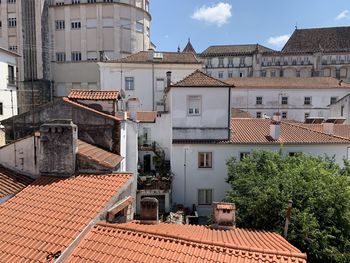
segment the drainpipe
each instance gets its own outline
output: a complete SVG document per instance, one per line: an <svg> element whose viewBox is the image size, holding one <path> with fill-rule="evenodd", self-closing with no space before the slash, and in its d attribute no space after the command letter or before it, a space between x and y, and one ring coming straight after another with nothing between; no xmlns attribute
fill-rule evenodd
<svg viewBox="0 0 350 263"><path fill-rule="evenodd" d="M230 140L231 132L231 124L230 126L231 122L231 85L228 89L228 140Z"/></svg>
<svg viewBox="0 0 350 263"><path fill-rule="evenodd" d="M152 98L153 112L155 109L155 97L154 99L155 94L154 75L155 77L154 67L154 63L152 59Z"/></svg>

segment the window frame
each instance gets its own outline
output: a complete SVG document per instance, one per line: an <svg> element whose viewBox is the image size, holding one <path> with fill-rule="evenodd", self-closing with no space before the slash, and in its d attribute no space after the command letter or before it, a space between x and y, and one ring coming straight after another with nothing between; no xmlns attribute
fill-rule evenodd
<svg viewBox="0 0 350 263"><path fill-rule="evenodd" d="M125 87L125 91L134 91L135 89L135 78L130 76L125 76L124 81ZM132 88L131 85L127 85L127 83L132 83Z"/></svg>
<svg viewBox="0 0 350 263"><path fill-rule="evenodd" d="M202 169L202 168L206 169L209 168L213 168L213 153L211 152L198 152L198 168ZM201 165L201 157L203 154L203 165Z"/></svg>
<svg viewBox="0 0 350 263"><path fill-rule="evenodd" d="M197 200L198 206L209 206L213 204L213 189L211 188L199 188L201 189L197 189ZM203 200L200 200L200 192L203 192L204 190L204 202L200 202ZM210 195L207 194L210 193ZM209 197L211 198L208 198Z"/></svg>
<svg viewBox="0 0 350 263"><path fill-rule="evenodd" d="M304 96L304 105L312 105L312 97L310 96Z"/></svg>
<svg viewBox="0 0 350 263"><path fill-rule="evenodd" d="M288 96L282 96L281 99L281 105L288 105Z"/></svg>
<svg viewBox="0 0 350 263"><path fill-rule="evenodd" d="M263 105L263 97L261 96L256 96L256 105Z"/></svg>
<svg viewBox="0 0 350 263"><path fill-rule="evenodd" d="M332 105L336 103L338 99L338 97L333 97L333 95L330 99L330 105Z"/></svg>
<svg viewBox="0 0 350 263"><path fill-rule="evenodd" d="M188 95L187 98L187 116L201 116L202 112L202 96L200 95ZM198 108L190 108L190 103L191 99L195 100L196 97L199 102L199 108ZM191 114L190 111L192 109L193 111ZM196 112L196 109L198 109L198 112Z"/></svg>

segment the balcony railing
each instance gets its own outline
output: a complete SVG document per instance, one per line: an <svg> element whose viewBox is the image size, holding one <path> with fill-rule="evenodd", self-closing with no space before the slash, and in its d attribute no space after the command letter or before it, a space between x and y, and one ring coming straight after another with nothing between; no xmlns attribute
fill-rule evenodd
<svg viewBox="0 0 350 263"><path fill-rule="evenodd" d="M8 85L15 86L17 86L17 79L14 77L8 77L7 81L8 79Z"/></svg>

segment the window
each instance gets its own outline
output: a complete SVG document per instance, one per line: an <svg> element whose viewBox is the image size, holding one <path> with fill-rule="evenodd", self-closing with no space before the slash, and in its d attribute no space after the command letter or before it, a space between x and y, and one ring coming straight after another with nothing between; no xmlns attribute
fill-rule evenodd
<svg viewBox="0 0 350 263"><path fill-rule="evenodd" d="M261 77L266 77L266 72L267 71L263 70L261 72Z"/></svg>
<svg viewBox="0 0 350 263"><path fill-rule="evenodd" d="M136 25L136 32L138 32L143 33L144 29L144 27L143 23L137 22Z"/></svg>
<svg viewBox="0 0 350 263"><path fill-rule="evenodd" d="M242 57L240 59L240 64L241 66L244 65L245 61L245 59L246 58Z"/></svg>
<svg viewBox="0 0 350 263"><path fill-rule="evenodd" d="M16 46L9 46L9 50L12 51L17 51L18 47Z"/></svg>
<svg viewBox="0 0 350 263"><path fill-rule="evenodd" d="M56 26L56 30L61 30L65 29L65 21L63 20L56 20L55 22Z"/></svg>
<svg viewBox="0 0 350 263"><path fill-rule="evenodd" d="M16 0L9 0L6 2L11 3L16 3Z"/></svg>
<svg viewBox="0 0 350 263"><path fill-rule="evenodd" d="M112 0L103 0L103 2L108 3L112 3L114 1Z"/></svg>
<svg viewBox="0 0 350 263"><path fill-rule="evenodd" d="M71 21L71 28L73 29L77 29L81 28L81 22L79 21Z"/></svg>
<svg viewBox="0 0 350 263"><path fill-rule="evenodd" d="M287 119L287 112L282 112L282 119Z"/></svg>
<svg viewBox="0 0 350 263"><path fill-rule="evenodd" d="M201 96L188 96L188 115L200 115L201 113Z"/></svg>
<svg viewBox="0 0 350 263"><path fill-rule="evenodd" d="M281 99L281 104L284 105L288 105L288 97L283 96Z"/></svg>
<svg viewBox="0 0 350 263"><path fill-rule="evenodd" d="M150 29L147 25L146 30L146 34L149 38L150 36Z"/></svg>
<svg viewBox="0 0 350 263"><path fill-rule="evenodd" d="M240 159L242 162L242 160L250 155L250 152L241 152L240 155Z"/></svg>
<svg viewBox="0 0 350 263"><path fill-rule="evenodd" d="M304 105L311 105L311 97L304 97Z"/></svg>
<svg viewBox="0 0 350 263"><path fill-rule="evenodd" d="M88 0L87 3L96 3L96 0Z"/></svg>
<svg viewBox="0 0 350 263"><path fill-rule="evenodd" d="M145 2L145 9L148 13L149 11L149 1L147 0Z"/></svg>
<svg viewBox="0 0 350 263"><path fill-rule="evenodd" d="M212 203L212 189L198 189L198 205L211 205Z"/></svg>
<svg viewBox="0 0 350 263"><path fill-rule="evenodd" d="M0 115L3 115L3 104L4 103L0 102Z"/></svg>
<svg viewBox="0 0 350 263"><path fill-rule="evenodd" d="M96 28L97 23L96 19L87 19L86 22L86 27L89 28Z"/></svg>
<svg viewBox="0 0 350 263"><path fill-rule="evenodd" d="M276 77L276 71L271 71L271 77Z"/></svg>
<svg viewBox="0 0 350 263"><path fill-rule="evenodd" d="M234 72L230 71L228 73L228 78L232 78L233 77L233 73Z"/></svg>
<svg viewBox="0 0 350 263"><path fill-rule="evenodd" d="M199 152L198 155L198 168L212 168L212 153L210 152Z"/></svg>
<svg viewBox="0 0 350 263"><path fill-rule="evenodd" d="M122 18L121 17L120 24L120 28L127 29L131 29L131 21L130 19Z"/></svg>
<svg viewBox="0 0 350 263"><path fill-rule="evenodd" d="M218 78L220 79L224 78L223 77L224 72L222 71L221 70L218 74Z"/></svg>
<svg viewBox="0 0 350 263"><path fill-rule="evenodd" d="M244 73L242 72L240 72L239 75L239 77L244 77Z"/></svg>
<svg viewBox="0 0 350 263"><path fill-rule="evenodd" d="M305 120L310 117L310 113L306 113L305 112L304 117Z"/></svg>
<svg viewBox="0 0 350 263"><path fill-rule="evenodd" d="M298 69L296 72L296 77L300 77L300 71Z"/></svg>
<svg viewBox="0 0 350 263"><path fill-rule="evenodd" d="M259 97L256 97L256 104L258 105L262 105L263 99L261 96L257 96Z"/></svg>
<svg viewBox="0 0 350 263"><path fill-rule="evenodd" d="M56 61L61 62L65 61L66 59L66 54L63 52L57 52L56 55Z"/></svg>
<svg viewBox="0 0 350 263"><path fill-rule="evenodd" d="M0 27L2 27L2 21L0 21Z"/></svg>
<svg viewBox="0 0 350 263"><path fill-rule="evenodd" d="M260 112L256 112L256 118L261 118L262 117L262 113Z"/></svg>
<svg viewBox="0 0 350 263"><path fill-rule="evenodd" d="M156 90L159 91L164 91L165 83L165 82L164 78L156 78Z"/></svg>
<svg viewBox="0 0 350 263"><path fill-rule="evenodd" d="M218 66L220 67L224 67L224 59L223 58L219 58L219 65Z"/></svg>
<svg viewBox="0 0 350 263"><path fill-rule="evenodd" d="M344 106L341 106L341 117L345 116L344 115Z"/></svg>
<svg viewBox="0 0 350 263"><path fill-rule="evenodd" d="M233 58L228 58L228 65L229 67L233 67Z"/></svg>
<svg viewBox="0 0 350 263"><path fill-rule="evenodd" d="M15 84L15 79L14 70L14 66L10 65L8 65L8 84L13 85Z"/></svg>
<svg viewBox="0 0 350 263"><path fill-rule="evenodd" d="M72 4L80 4L80 0L72 0Z"/></svg>
<svg viewBox="0 0 350 263"><path fill-rule="evenodd" d="M134 90L134 77L125 77L125 90Z"/></svg>
<svg viewBox="0 0 350 263"><path fill-rule="evenodd" d="M330 100L330 104L335 104L337 101L337 97L331 97Z"/></svg>
<svg viewBox="0 0 350 263"><path fill-rule="evenodd" d="M64 1L56 1L56 5L59 6L64 5Z"/></svg>
<svg viewBox="0 0 350 263"><path fill-rule="evenodd" d="M88 51L87 54L87 60L90 61L97 61L97 52L95 51Z"/></svg>
<svg viewBox="0 0 350 263"><path fill-rule="evenodd" d="M16 27L17 24L16 19L17 18L8 18L8 27L11 28Z"/></svg>
<svg viewBox="0 0 350 263"><path fill-rule="evenodd" d="M71 61L81 61L81 52L72 52L71 55Z"/></svg>
<svg viewBox="0 0 350 263"><path fill-rule="evenodd" d="M105 28L106 28L110 27L109 28L113 27L113 18L103 18L102 22L102 26Z"/></svg>

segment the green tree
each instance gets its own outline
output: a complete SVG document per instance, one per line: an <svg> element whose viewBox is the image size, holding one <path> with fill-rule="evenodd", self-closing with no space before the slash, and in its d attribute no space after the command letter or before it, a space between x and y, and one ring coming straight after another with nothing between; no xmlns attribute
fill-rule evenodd
<svg viewBox="0 0 350 263"><path fill-rule="evenodd" d="M280 153L265 151L256 151L239 162L236 158L229 159L227 163L228 169L228 181L232 188L226 199L236 204L237 208L237 227L274 231L283 234L288 200L293 200L292 214L287 239L302 251L308 253L308 263L325 262L329 263L333 262L350 263L350 257L350 166L348 161L344 161L344 167L342 168L336 164L332 158L324 157L316 157L300 154L293 156L285 156Z"/></svg>

